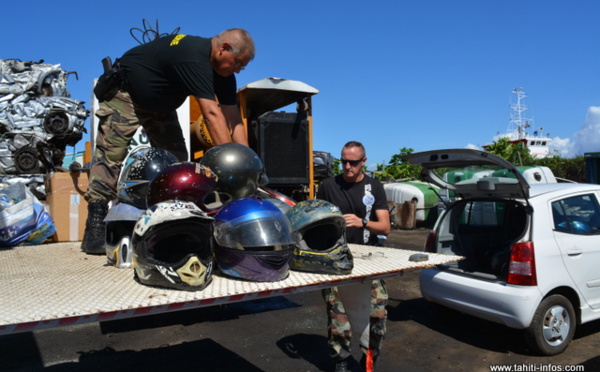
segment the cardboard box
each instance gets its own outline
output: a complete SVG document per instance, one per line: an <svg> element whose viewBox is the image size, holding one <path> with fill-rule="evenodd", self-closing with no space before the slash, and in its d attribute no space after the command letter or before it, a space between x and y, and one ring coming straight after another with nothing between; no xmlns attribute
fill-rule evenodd
<svg viewBox="0 0 600 372"><path fill-rule="evenodd" d="M88 179L87 174L83 173L79 174L62 172L56 172L48 176L45 183L46 193L46 198L49 208L49 212L54 222L57 231L53 238L54 241L62 242L75 241L82 241L87 215L87 203L83 198L88 186Z"/></svg>

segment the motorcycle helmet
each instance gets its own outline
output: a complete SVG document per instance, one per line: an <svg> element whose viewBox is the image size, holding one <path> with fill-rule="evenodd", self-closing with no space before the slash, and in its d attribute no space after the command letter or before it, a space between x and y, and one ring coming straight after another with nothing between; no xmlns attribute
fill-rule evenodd
<svg viewBox="0 0 600 372"><path fill-rule="evenodd" d="M148 187L147 198L147 206L149 207L160 202L170 200L184 200L194 202L197 206L206 211L205 199L208 194L213 192L217 182L217 177L212 173L210 169L197 163L191 162L179 162L168 166L158 173L150 183Z"/></svg>
<svg viewBox="0 0 600 372"><path fill-rule="evenodd" d="M289 273L289 262L293 253L294 243L292 239L290 224L284 213L271 202L257 197L253 196L233 200L222 208L215 216L214 228L215 250L215 256L218 267L225 275L240 279L262 282L271 282L285 279Z"/></svg>
<svg viewBox="0 0 600 372"><path fill-rule="evenodd" d="M169 165L176 163L179 160L173 154L163 149L148 147L144 147L132 151L126 160L125 165L118 182L117 189L117 197L119 201L130 204L140 209L147 209L146 198L148 187L150 182L158 173Z"/></svg>
<svg viewBox="0 0 600 372"><path fill-rule="evenodd" d="M353 268L353 257L346 241L346 227L345 220L339 208L333 204L323 200L314 199L301 201L287 211L286 215L290 222L294 233L297 246L289 267L294 270L317 273L346 275L350 274Z"/></svg>
<svg viewBox="0 0 600 372"><path fill-rule="evenodd" d="M256 191L258 187L266 185L268 180L265 173L263 164L260 158L253 150L246 146L235 143L227 143L213 147L200 159L200 163L213 171L218 178L216 190L231 195L232 199L236 199L253 195Z"/></svg>
<svg viewBox="0 0 600 372"><path fill-rule="evenodd" d="M272 202L285 214L292 206L296 205L296 201L281 193L272 189L270 189L265 187L261 187L257 189L256 195L264 199L266 199Z"/></svg>
<svg viewBox="0 0 600 372"><path fill-rule="evenodd" d="M132 266L132 255L131 240L135 224L144 211L126 203L117 203L109 209L107 216L104 220L106 228L105 231L105 249L108 264L120 268L128 268Z"/></svg>
<svg viewBox="0 0 600 372"><path fill-rule="evenodd" d="M135 278L142 284L181 290L192 291L202 290L211 282L213 269L212 232L212 225L213 219L191 201L170 201L157 203L146 210L135 225L131 243L132 247Z"/></svg>

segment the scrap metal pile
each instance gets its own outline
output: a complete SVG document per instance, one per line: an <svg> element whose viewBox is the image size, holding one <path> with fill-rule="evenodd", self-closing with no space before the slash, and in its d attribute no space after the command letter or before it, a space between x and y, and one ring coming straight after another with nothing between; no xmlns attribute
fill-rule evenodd
<svg viewBox="0 0 600 372"><path fill-rule="evenodd" d="M66 82L68 73L57 65L47 64L40 62L25 62L12 60L0 60L0 174L16 175L25 174L44 174L62 165L66 146L74 146L81 138L85 131L84 124L90 112L84 108L84 102L72 99L66 87Z"/></svg>

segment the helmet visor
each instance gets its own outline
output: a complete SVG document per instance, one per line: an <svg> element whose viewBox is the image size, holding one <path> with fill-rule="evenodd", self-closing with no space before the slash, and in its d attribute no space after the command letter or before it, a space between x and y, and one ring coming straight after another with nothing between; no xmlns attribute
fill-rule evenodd
<svg viewBox="0 0 600 372"><path fill-rule="evenodd" d="M244 250L263 249L266 247L273 247L273 250L281 250L293 243L289 221L278 211L267 211L261 214L261 218L253 219L249 219L247 215L226 222L217 220L215 224L214 236L216 241L219 246Z"/></svg>

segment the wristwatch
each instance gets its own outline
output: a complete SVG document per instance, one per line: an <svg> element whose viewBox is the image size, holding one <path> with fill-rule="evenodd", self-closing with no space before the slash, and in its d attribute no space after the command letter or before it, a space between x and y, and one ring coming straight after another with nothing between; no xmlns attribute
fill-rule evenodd
<svg viewBox="0 0 600 372"><path fill-rule="evenodd" d="M367 218L365 218L362 220L363 228L366 228L369 221Z"/></svg>

